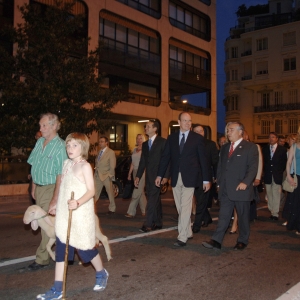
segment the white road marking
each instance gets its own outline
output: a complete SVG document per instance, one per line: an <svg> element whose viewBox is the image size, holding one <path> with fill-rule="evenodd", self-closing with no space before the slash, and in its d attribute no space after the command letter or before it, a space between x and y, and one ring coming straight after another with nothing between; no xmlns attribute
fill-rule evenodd
<svg viewBox="0 0 300 300"><path fill-rule="evenodd" d="M153 235L170 231L178 229L177 228L177 226L173 226L175 227L169 227L169 228L152 231L146 233L142 233L129 236L125 237L118 238L111 240L109 240L109 244L112 244L126 241L130 240L147 236ZM33 260L35 260L36 256L32 256L21 258L0 262L0 267L2 267L15 264ZM267 208L267 206L262 206L264 207L257 208L257 210L261 210L262 209ZM211 219L214 221L218 221L218 217L216 217ZM174 200L172 199L163 199L166 200Z"/></svg>

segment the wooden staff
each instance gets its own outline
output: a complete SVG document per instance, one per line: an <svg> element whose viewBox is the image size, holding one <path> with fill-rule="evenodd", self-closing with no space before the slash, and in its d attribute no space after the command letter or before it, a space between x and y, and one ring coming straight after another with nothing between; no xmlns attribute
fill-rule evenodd
<svg viewBox="0 0 300 300"><path fill-rule="evenodd" d="M72 211L74 210L69 210L68 224L67 233L66 244L64 262L64 266L63 283L63 289L62 300L65 300L66 298L65 294L66 292L66 279L68 263L68 255L69 251L68 246L69 248L69 242L71 226L72 216ZM74 200L74 193L72 190L71 195L71 200Z"/></svg>

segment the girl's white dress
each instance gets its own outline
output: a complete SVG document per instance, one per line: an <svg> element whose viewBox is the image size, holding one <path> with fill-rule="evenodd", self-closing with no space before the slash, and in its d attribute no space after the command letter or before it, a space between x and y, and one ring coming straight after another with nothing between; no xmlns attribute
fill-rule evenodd
<svg viewBox="0 0 300 300"><path fill-rule="evenodd" d="M60 240L61 242L66 243L68 221L69 213L67 200L71 199L71 192L74 191L74 199L78 199L87 192L86 184L80 181L74 174L72 168L74 164L69 158L64 163L62 174L62 178L56 210L56 218L55 227L56 235ZM72 212L72 219L70 235L69 244L77 249L84 250L93 249L96 243L95 234L94 199L91 198Z"/></svg>

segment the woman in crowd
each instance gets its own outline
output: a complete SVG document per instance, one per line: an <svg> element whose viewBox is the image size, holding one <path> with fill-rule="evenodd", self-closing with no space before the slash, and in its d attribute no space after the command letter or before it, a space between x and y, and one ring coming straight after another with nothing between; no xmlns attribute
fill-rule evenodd
<svg viewBox="0 0 300 300"><path fill-rule="evenodd" d="M300 194L300 189L299 185L300 181L300 126L298 132L295 143L290 148L288 152L288 158L286 166L287 179L291 186L295 186L294 192L290 193L287 193L287 198L283 213L283 217L288 221L286 225L288 230L296 230L296 234L300 236L300 200L299 202ZM298 187L292 176L292 175L296 173L298 184ZM296 166L296 172L294 171Z"/></svg>
<svg viewBox="0 0 300 300"><path fill-rule="evenodd" d="M125 216L125 217L132 218L136 215L136 209L138 204L140 205L141 213L142 211L142 216L145 216L146 202L147 204L144 190L145 184L145 172L139 182L138 188L134 188L131 201L126 215ZM135 178L138 168L141 156L142 150L142 145L145 140L145 138L143 134L137 134L136 141L136 146L137 146L133 151L132 157L132 161L128 175L128 180L132 180L131 179L132 174L134 179Z"/></svg>

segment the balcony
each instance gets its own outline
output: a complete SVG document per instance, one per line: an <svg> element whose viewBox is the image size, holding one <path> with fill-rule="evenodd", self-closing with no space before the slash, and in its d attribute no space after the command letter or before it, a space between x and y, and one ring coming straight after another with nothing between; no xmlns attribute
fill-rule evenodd
<svg viewBox="0 0 300 300"><path fill-rule="evenodd" d="M258 106L254 107L254 113L271 112L283 111L300 110L300 103L290 103L286 104L276 105L262 106Z"/></svg>
<svg viewBox="0 0 300 300"><path fill-rule="evenodd" d="M202 107L193 105L186 103L179 102L173 101L175 102L171 101L169 103L170 108L174 110L183 111L198 114L206 115L210 115L211 113L211 109L209 108Z"/></svg>
<svg viewBox="0 0 300 300"><path fill-rule="evenodd" d="M264 75L268 74L268 70L259 70L261 71L257 71L256 75Z"/></svg>
<svg viewBox="0 0 300 300"><path fill-rule="evenodd" d="M171 25L191 34L207 41L210 41L210 34L205 32L200 31L181 22L177 20L170 17L169 16L169 20L171 24ZM209 27L208 25L207 27Z"/></svg>
<svg viewBox="0 0 300 300"><path fill-rule="evenodd" d="M160 75L160 67L161 59L159 54L152 53L124 43L114 40L107 38L101 37L101 39L103 46L100 56L100 62L104 62L108 63L112 65L118 65L123 67L137 70L146 72L157 75Z"/></svg>
<svg viewBox="0 0 300 300"><path fill-rule="evenodd" d="M251 80L252 79L252 75L247 75L249 76L245 76L241 77L242 82L243 81L247 80Z"/></svg>
<svg viewBox="0 0 300 300"><path fill-rule="evenodd" d="M135 103L143 105L154 106L158 107L160 105L161 101L160 99L146 96L142 95L140 95L129 93L127 99L123 100L125 101L132 102L130 103Z"/></svg>
<svg viewBox="0 0 300 300"><path fill-rule="evenodd" d="M154 9L148 6L138 2L131 0L117 0L117 1L122 3L137 10L142 12L155 18L158 19L161 17L161 13L160 9L161 5L161 1L159 0L156 1L156 3L157 9Z"/></svg>
<svg viewBox="0 0 300 300"><path fill-rule="evenodd" d="M241 52L241 57L248 56L252 55L252 50L248 50L246 51L242 53Z"/></svg>
<svg viewBox="0 0 300 300"><path fill-rule="evenodd" d="M188 65L172 59L169 60L170 68L170 79L175 79L176 81L180 81L186 83L184 84L192 85L196 87L198 87L204 90L210 90L211 88L211 73L208 71Z"/></svg>

